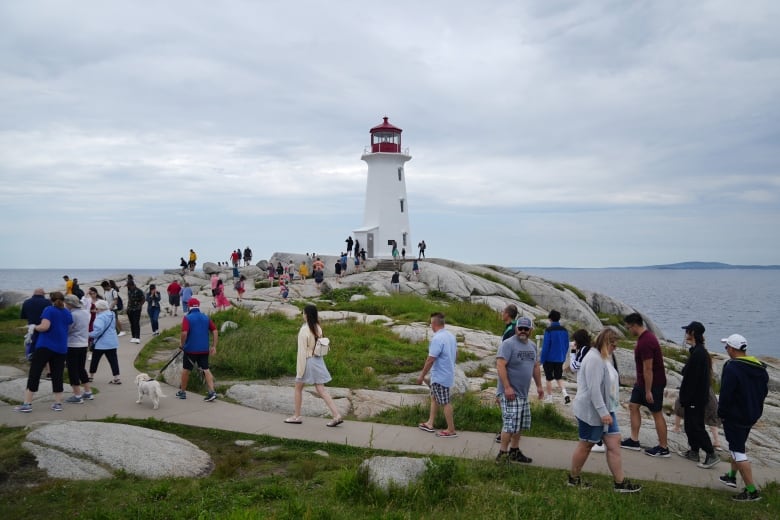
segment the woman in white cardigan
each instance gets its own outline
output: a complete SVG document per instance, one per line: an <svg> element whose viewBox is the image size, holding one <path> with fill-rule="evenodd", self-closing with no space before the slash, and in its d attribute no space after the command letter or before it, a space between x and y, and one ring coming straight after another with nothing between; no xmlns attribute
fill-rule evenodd
<svg viewBox="0 0 780 520"><path fill-rule="evenodd" d="M325 425L329 427L334 427L342 424L343 420L333 400L324 385L332 379L325 364L323 357L314 355L314 349L317 338L323 337L322 329L319 324L317 308L311 304L304 307L304 315L306 322L302 326L298 335L298 341L294 403L294 415L288 418L284 422L290 424L302 424L301 412L303 387L307 384L313 384L319 395L325 402L332 414L332 420Z"/></svg>
<svg viewBox="0 0 780 520"><path fill-rule="evenodd" d="M624 478L620 447L620 434L615 413L619 404L619 379L618 374L611 361L611 356L617 346L618 335L612 328L605 328L598 336L593 346L584 356L577 377L578 390L573 405L573 412L578 421L579 441L572 456L572 466L567 485L578 487L591 487L589 483L582 481L580 474L593 446L601 439L606 446L607 464L614 480L614 488L615 492L628 493L639 491L642 487Z"/></svg>

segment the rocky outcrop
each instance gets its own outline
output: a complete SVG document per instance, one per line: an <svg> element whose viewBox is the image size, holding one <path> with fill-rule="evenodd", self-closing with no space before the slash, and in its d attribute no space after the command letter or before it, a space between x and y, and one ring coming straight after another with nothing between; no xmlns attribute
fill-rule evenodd
<svg viewBox="0 0 780 520"><path fill-rule="evenodd" d="M363 461L360 466L360 471L366 471L370 483L386 491L393 487L404 488L417 481L427 469L430 460L426 458L394 457L377 456Z"/></svg>
<svg viewBox="0 0 780 520"><path fill-rule="evenodd" d="M80 480L93 480L113 477L114 472L121 471L144 478L189 477L202 477L211 473L213 466L210 456L193 444L177 436L154 430L121 424L91 422L63 421L43 424L28 434L23 446L34 454L40 468L45 470L50 477Z"/></svg>

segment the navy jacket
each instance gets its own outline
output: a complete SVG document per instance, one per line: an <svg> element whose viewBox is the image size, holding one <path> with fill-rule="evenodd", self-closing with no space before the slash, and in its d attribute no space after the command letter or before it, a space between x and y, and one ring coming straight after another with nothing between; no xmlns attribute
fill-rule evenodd
<svg viewBox="0 0 780 520"><path fill-rule="evenodd" d="M718 415L723 421L744 427L750 427L756 423L763 413L763 404L768 392L768 375L765 364L750 355L729 360L724 366L721 379L721 386L718 407Z"/></svg>
<svg viewBox="0 0 780 520"><path fill-rule="evenodd" d="M709 394L711 375L710 361L708 352L703 345L696 344L689 349L690 356L682 370L682 380L679 394L680 404L684 407L699 407L703 408L709 401Z"/></svg>

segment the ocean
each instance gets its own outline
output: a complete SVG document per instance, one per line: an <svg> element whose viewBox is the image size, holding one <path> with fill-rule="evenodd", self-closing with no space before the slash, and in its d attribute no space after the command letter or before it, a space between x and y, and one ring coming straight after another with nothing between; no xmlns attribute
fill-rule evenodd
<svg viewBox="0 0 780 520"><path fill-rule="evenodd" d="M519 268L522 272L554 281L567 283L579 288L605 294L636 308L651 319L660 328L667 339L682 345L684 335L681 327L694 320L699 321L706 326L705 338L708 349L718 353L724 350L720 339L737 332L747 339L749 352L754 355L780 357L780 347L776 327L780 318L780 270L724 269L557 269Z"/></svg>
<svg viewBox="0 0 780 520"><path fill-rule="evenodd" d="M720 269L707 270L635 269L552 269L528 268L521 271L550 280L567 283L583 289L603 293L637 308L659 326L667 339L682 344L683 335L681 327L693 320L701 321L707 329L705 336L712 351L723 350L719 340L733 333L740 333L748 339L750 353L780 358L780 344L775 327L780 319L780 270ZM163 273L162 269L0 269L0 290L16 290L29 293L36 287L43 287L47 290L64 289L63 274L78 278L83 289L86 283L98 280L123 278L129 273L139 276L154 276Z"/></svg>

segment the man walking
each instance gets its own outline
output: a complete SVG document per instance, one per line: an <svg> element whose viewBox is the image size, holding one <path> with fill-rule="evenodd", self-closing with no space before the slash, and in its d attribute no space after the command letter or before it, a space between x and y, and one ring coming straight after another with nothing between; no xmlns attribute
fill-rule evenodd
<svg viewBox="0 0 780 520"><path fill-rule="evenodd" d="M655 447L644 450L647 455L657 457L670 457L670 453L667 443L667 426L662 411L663 397L666 384L666 378L662 352L656 336L649 330L645 328L643 319L639 313L631 313L623 319L629 333L638 337L634 353L636 368L636 382L633 388L629 403L631 436L621 441L621 447L637 451L641 449L639 441L639 432L641 424L640 406L644 406L648 408L653 417L658 438L658 443Z"/></svg>
<svg viewBox="0 0 780 520"><path fill-rule="evenodd" d="M541 354L541 363L545 374L547 397L546 402L553 403L552 390L552 380L555 380L564 398L564 404L570 404L570 398L563 383L563 365L569 350L569 337L567 329L560 325L561 313L556 310L551 310L547 317L550 319L550 325L545 329Z"/></svg>
<svg viewBox="0 0 780 520"><path fill-rule="evenodd" d="M498 375L497 397L501 408L503 422L501 436L500 450L496 458L496 462L531 463L532 459L524 455L519 446L522 431L531 428L531 413L528 394L532 377L535 382L539 399L543 399L544 391L542 386L540 366L538 361L536 346L530 339L533 324L528 317L517 318L515 335L503 341L498 350L496 364Z"/></svg>
<svg viewBox="0 0 780 520"><path fill-rule="evenodd" d="M26 320L28 325L28 330L24 340L25 344L25 355L28 360L32 359L35 344L39 333L35 331L35 327L41 323L41 317L45 308L51 305L51 301L45 297L45 292L43 288L36 288L33 293L32 297L24 301L21 307L20 318Z"/></svg>
<svg viewBox="0 0 780 520"><path fill-rule="evenodd" d="M454 376L457 351L457 342L455 338L449 331L445 330L445 319L444 314L438 312L432 314L430 320L431 327L434 333L429 346L428 355L423 368L417 380L418 385L422 384L429 371L431 375L430 380L431 403L428 421L418 425L419 429L429 432L434 432L434 423L439 406L443 407L447 428L436 433L439 438L452 438L457 437L454 424L450 390L454 383Z"/></svg>
<svg viewBox="0 0 780 520"><path fill-rule="evenodd" d="M131 343L140 343L140 319L143 305L146 300L146 298L142 290L136 286L134 280L128 279L126 286L128 294L127 314L131 329Z"/></svg>
<svg viewBox="0 0 780 520"><path fill-rule="evenodd" d="M186 390L190 373L195 364L203 370L207 386L209 390L204 400L209 402L215 400L217 395L214 389L213 376L209 368L209 355L215 355L218 342L218 331L213 321L206 315L200 312L200 301L191 297L188 304L190 309L187 315L183 316L180 343L180 348L183 352L183 365L180 389L175 395L180 399L186 399ZM214 340L209 348L209 332Z"/></svg>
<svg viewBox="0 0 780 520"><path fill-rule="evenodd" d="M730 360L725 363L722 371L718 415L722 419L724 431L731 454L731 470L719 478L721 482L730 487L736 487L736 473L739 472L745 484L744 490L731 498L736 501L758 501L762 498L753 480L751 465L746 454L746 442L752 427L763 414L763 405L768 392L768 376L766 365L755 357L747 355L747 340L737 333L722 340Z"/></svg>

